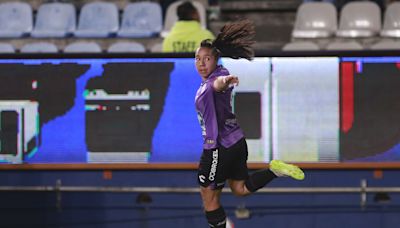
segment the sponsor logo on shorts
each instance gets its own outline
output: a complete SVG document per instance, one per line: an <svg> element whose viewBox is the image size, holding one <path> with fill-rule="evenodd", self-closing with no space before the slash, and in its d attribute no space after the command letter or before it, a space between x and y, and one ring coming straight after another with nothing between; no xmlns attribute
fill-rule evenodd
<svg viewBox="0 0 400 228"><path fill-rule="evenodd" d="M201 175L198 177L200 182L203 183L205 183L205 178L207 178L203 175Z"/></svg>
<svg viewBox="0 0 400 228"><path fill-rule="evenodd" d="M207 178L211 181L214 181L215 180L216 170L217 172L218 158L218 149L215 149L212 154L212 160L211 169L209 174L209 178Z"/></svg>

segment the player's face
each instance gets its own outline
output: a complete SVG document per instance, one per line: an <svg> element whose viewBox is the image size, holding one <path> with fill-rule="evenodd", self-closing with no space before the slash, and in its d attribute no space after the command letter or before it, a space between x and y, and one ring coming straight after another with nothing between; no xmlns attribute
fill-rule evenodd
<svg viewBox="0 0 400 228"><path fill-rule="evenodd" d="M206 80L210 74L214 71L217 65L217 59L215 55L213 55L213 53L212 49L205 47L201 47L196 50L195 56L195 60L196 68L199 74L202 78L204 80Z"/></svg>

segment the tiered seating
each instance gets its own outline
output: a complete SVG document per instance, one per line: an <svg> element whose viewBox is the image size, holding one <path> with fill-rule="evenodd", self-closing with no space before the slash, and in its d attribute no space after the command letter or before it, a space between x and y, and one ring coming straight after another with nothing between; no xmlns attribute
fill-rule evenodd
<svg viewBox="0 0 400 228"><path fill-rule="evenodd" d="M61 47L66 46L65 52L78 52L82 51L97 52L104 50L111 52L145 52L147 48L142 44L137 43L124 40L124 38L139 38L141 43L145 39L158 38L157 43L161 41L160 34L162 30L168 31L173 24L177 20L176 13L176 8L181 1L171 4L168 10L168 21L164 26L162 15L162 10L159 2L134 2L126 4L122 9L120 14L115 3L107 1L94 1L84 4L78 11L72 3L58 2L52 2L44 3L37 8L36 18L34 17L32 7L28 3L18 2L0 3L0 38L7 38L32 37L29 39L25 39L25 45L20 46L17 51L26 52L58 52ZM205 7L199 2L194 1L194 4L199 10L202 19L202 24L205 28L206 22L206 14ZM16 52L15 48L10 44L4 44L2 52ZM102 47L99 46L94 39L115 39L115 45L109 41L105 42L101 41ZM60 48L54 49L54 45L50 48L47 42L52 42ZM66 41L60 42L54 39L67 39ZM150 49L158 51L157 46L155 48L147 47ZM68 45L75 42L76 40L77 44ZM87 43L89 47L84 47Z"/></svg>
<svg viewBox="0 0 400 228"><path fill-rule="evenodd" d="M170 5L166 12L165 20L163 21L160 4L155 1L136 1L119 6L120 12L115 2L104 1L91 1L83 5L78 5L79 10L71 3L49 2L36 7L38 13L34 14L31 5L22 1L4 2L0 4L0 36L3 40L0 46L0 53L27 52L61 52L64 46L68 47L72 43L77 42L81 45L88 43L90 47L82 49L92 52L102 52L102 50L109 52L160 52L162 37L167 34L177 19L176 11L178 6L183 0L176 1ZM298 8L295 24L292 33L293 42L285 45L284 50L340 50L379 49L398 49L398 44L400 37L400 2L394 2L388 5L383 14L380 9L373 1L357 1L346 4L339 14L332 3L322 2L309 2L301 4ZM198 9L202 26L207 28L206 19L206 9L200 1L194 1L194 5ZM45 42L55 43L56 49L50 47ZM72 48L73 51L80 52L81 50ZM380 20L382 13L384 21ZM214 24L215 28L219 27Z"/></svg>
<svg viewBox="0 0 400 228"><path fill-rule="evenodd" d="M315 44L321 49L330 50L358 50L369 49L373 50L382 49L398 49L398 41L389 40L389 41L383 39L390 38L395 39L400 37L400 2L394 2L388 5L384 15L383 27L382 29L381 12L377 4L371 1L357 1L347 3L342 9L339 16L339 26L336 25L336 9L332 3L324 2L311 2L303 3L298 9L294 28L292 32L292 41L282 48L284 50L315 50ZM369 41L369 45L365 45L366 41ZM325 42L325 46L320 44Z"/></svg>

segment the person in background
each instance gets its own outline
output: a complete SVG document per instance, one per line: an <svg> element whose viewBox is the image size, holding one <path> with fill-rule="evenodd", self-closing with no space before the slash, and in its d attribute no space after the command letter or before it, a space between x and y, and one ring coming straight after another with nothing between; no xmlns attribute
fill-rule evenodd
<svg viewBox="0 0 400 228"><path fill-rule="evenodd" d="M177 11L178 20L171 29L170 33L166 37L163 42L162 49L163 52L194 52L199 45L202 40L207 39L215 39L214 35L209 31L201 27L199 14L194 5L189 1L187 1L178 6Z"/></svg>
<svg viewBox="0 0 400 228"><path fill-rule="evenodd" d="M206 39L201 42L195 53L195 65L202 82L195 96L195 105L204 140L203 145L203 152L200 159L198 171L198 181L206 217L210 227L217 228L226 228L226 214L220 203L220 196L226 180L235 195L244 196L254 193L277 177L287 176L299 180L304 180L304 173L299 167L276 160L272 160L268 169L259 170L249 175L247 165L248 151L245 136L232 110L232 92L235 84L239 83L238 77L230 74L228 70L218 63L219 57L224 56L236 59L244 58L251 61L255 54L252 47L255 31L253 23L245 20L229 23L223 27L215 40Z"/></svg>

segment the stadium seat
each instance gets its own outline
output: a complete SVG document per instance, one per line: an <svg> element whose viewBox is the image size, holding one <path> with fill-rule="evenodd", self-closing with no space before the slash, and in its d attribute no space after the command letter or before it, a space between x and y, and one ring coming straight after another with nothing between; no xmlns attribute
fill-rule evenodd
<svg viewBox="0 0 400 228"><path fill-rule="evenodd" d="M135 2L127 5L124 10L122 17L121 27L117 35L120 37L131 37L135 38L150 37L157 35L161 32L162 28L162 10L160 4L155 2Z"/></svg>
<svg viewBox="0 0 400 228"><path fill-rule="evenodd" d="M38 42L34 43L28 43L23 46L22 47L20 50L21 53L57 53L58 51L58 49L56 45L52 43L46 42Z"/></svg>
<svg viewBox="0 0 400 228"><path fill-rule="evenodd" d="M381 28L381 12L379 7L376 3L368 1L358 1L354 2L349 2L342 8L340 17L339 28L336 34L339 37L353 37L351 38L360 37L372 37L376 35L380 32Z"/></svg>
<svg viewBox="0 0 400 228"><path fill-rule="evenodd" d="M21 37L28 34L32 31L33 23L32 8L28 3L20 2L8 2L4 3L0 3L0 37L5 38L14 38Z"/></svg>
<svg viewBox="0 0 400 228"><path fill-rule="evenodd" d="M369 48L372 50L400 50L400 41L387 40L383 40L374 44Z"/></svg>
<svg viewBox="0 0 400 228"><path fill-rule="evenodd" d="M334 35L337 29L337 12L335 7L332 3L324 2L310 2L301 4L297 11L294 29L292 33L292 38L323 38L330 37Z"/></svg>
<svg viewBox="0 0 400 228"><path fill-rule="evenodd" d="M179 0L169 5L167 9L165 18L163 31L161 32L161 36L164 37L168 34L172 27L178 19L177 14L177 7L184 2L183 0ZM200 18L200 22L203 28L207 28L206 19L206 10L204 6L201 2L196 1L192 1L192 3L196 8L199 13Z"/></svg>
<svg viewBox="0 0 400 228"><path fill-rule="evenodd" d="M101 48L97 43L93 42L77 41L78 42L71 43L67 45L64 49L64 53L100 53L102 52Z"/></svg>
<svg viewBox="0 0 400 228"><path fill-rule="evenodd" d="M361 44L356 41L343 41L341 42L337 41L335 42L329 43L325 49L328 50L363 50L363 48Z"/></svg>
<svg viewBox="0 0 400 228"><path fill-rule="evenodd" d="M8 43L0 43L0 53L4 53L2 54L9 53L15 53L15 49L13 45Z"/></svg>
<svg viewBox="0 0 400 228"><path fill-rule="evenodd" d="M113 44L107 49L107 52L112 53L142 53L146 52L146 50L143 44L136 42L117 42Z"/></svg>
<svg viewBox="0 0 400 228"><path fill-rule="evenodd" d="M306 41L302 42L293 42L285 44L282 49L284 51L315 51L320 50L319 46L316 44L312 42Z"/></svg>
<svg viewBox="0 0 400 228"><path fill-rule="evenodd" d="M390 4L389 4L387 8L385 13L383 27L381 32L380 35L384 37L394 37L399 38L400 36L400 2L394 2Z"/></svg>
<svg viewBox="0 0 400 228"><path fill-rule="evenodd" d="M73 34L76 28L76 10L73 4L63 3L48 3L40 5L38 11L34 29L31 34L32 37L65 37L69 35Z"/></svg>
<svg viewBox="0 0 400 228"><path fill-rule="evenodd" d="M162 43L158 43L154 44L150 49L150 52L153 53L158 53L162 52Z"/></svg>
<svg viewBox="0 0 400 228"><path fill-rule="evenodd" d="M104 2L91 2L86 4L82 7L81 12L79 18L78 27L74 34L78 37L94 37L101 38L108 37L118 32L119 24L119 16L117 7L114 3Z"/></svg>

